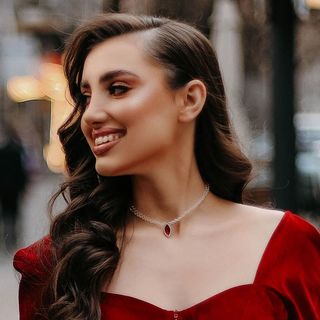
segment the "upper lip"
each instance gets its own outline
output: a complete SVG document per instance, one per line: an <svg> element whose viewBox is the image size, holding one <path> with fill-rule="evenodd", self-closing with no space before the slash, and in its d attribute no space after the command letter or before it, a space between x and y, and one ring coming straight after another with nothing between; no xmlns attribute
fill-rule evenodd
<svg viewBox="0 0 320 320"><path fill-rule="evenodd" d="M105 128L103 129L97 130L93 130L92 132L92 136L93 140L94 140L99 137L104 136L111 134L123 133L123 134L125 133L125 129L115 128Z"/></svg>

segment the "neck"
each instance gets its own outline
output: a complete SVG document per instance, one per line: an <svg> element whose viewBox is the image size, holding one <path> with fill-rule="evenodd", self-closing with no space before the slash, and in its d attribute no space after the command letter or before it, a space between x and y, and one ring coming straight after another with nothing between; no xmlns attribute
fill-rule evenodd
<svg viewBox="0 0 320 320"><path fill-rule="evenodd" d="M135 176L133 180L134 194L134 202L136 208L151 219L162 221L171 221L181 216L191 207L196 203L203 194L205 190L205 184L201 177L195 162L190 165L186 175L185 168L180 167L173 170L159 170L151 176Z"/></svg>

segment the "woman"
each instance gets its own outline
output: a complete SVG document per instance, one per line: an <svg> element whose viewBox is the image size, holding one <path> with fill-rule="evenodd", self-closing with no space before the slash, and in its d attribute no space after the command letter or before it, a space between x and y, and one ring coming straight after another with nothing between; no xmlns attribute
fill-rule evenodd
<svg viewBox="0 0 320 320"><path fill-rule="evenodd" d="M251 165L238 146L229 123L222 80L214 52L206 38L190 26L162 18L142 17L120 14L107 14L81 27L72 36L65 54L65 72L75 107L67 121L58 131L64 148L69 178L60 191L67 201L67 208L53 220L49 236L17 253L13 262L22 275L20 286L20 319L91 319L319 319L320 307L319 297L320 235L315 228L294 214L252 207L242 204L242 193L250 175Z"/></svg>

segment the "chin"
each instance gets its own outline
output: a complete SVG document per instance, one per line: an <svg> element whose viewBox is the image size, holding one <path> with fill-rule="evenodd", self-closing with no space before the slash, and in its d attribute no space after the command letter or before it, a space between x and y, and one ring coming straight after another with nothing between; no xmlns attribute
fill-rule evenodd
<svg viewBox="0 0 320 320"><path fill-rule="evenodd" d="M113 170L109 168L102 168L96 167L96 171L100 176L104 176L106 177L110 176L111 177L123 175L124 174L119 173L119 170Z"/></svg>
<svg viewBox="0 0 320 320"><path fill-rule="evenodd" d="M97 173L102 176L110 176L110 177L127 175L131 176L138 175L145 175L148 170L147 170L150 166L150 160L148 163L146 160L147 156L141 157L130 157L130 161L127 156L125 158L121 157L97 158L96 161L95 168Z"/></svg>
<svg viewBox="0 0 320 320"><path fill-rule="evenodd" d="M99 175L107 177L108 176L112 177L117 176L121 176L129 174L121 166L113 164L109 164L101 163L101 164L97 162L96 165L96 171Z"/></svg>

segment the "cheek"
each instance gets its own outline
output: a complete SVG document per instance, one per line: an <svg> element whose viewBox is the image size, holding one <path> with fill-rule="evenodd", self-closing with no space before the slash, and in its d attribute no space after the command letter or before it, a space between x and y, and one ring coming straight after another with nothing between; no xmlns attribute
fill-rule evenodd
<svg viewBox="0 0 320 320"><path fill-rule="evenodd" d="M128 130L128 138L129 146L134 154L138 155L139 154L143 155L147 157L160 152L165 152L173 146L175 142L175 127L173 121L169 118L156 116L154 117L149 116L147 117L140 116L140 122L137 123Z"/></svg>
<svg viewBox="0 0 320 320"><path fill-rule="evenodd" d="M138 126L151 129L152 130L170 123L174 120L177 115L176 112L176 108L170 95L166 92L165 92L151 86L134 94L127 99L121 108L122 112L119 111L119 119L123 119L129 126Z"/></svg>
<svg viewBox="0 0 320 320"><path fill-rule="evenodd" d="M82 119L80 124L81 130L83 134L86 139L87 140L89 139L87 138L90 134L90 130L88 126L87 126L83 120Z"/></svg>

